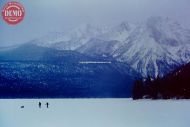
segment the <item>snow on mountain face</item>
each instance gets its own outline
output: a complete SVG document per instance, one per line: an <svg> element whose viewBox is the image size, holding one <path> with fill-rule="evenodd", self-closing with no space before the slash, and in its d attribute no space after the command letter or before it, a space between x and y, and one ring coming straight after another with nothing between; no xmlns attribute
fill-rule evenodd
<svg viewBox="0 0 190 127"><path fill-rule="evenodd" d="M135 28L134 25L130 24L127 22L122 22L122 23L109 29L109 31L105 32L106 33L100 35L95 38L93 38L88 42L84 45L83 45L79 48L77 50L82 53L87 53L89 55L97 55L106 57L107 56L113 56L115 52L116 51L125 44L124 41L125 40L127 39L134 29Z"/></svg>
<svg viewBox="0 0 190 127"><path fill-rule="evenodd" d="M120 25L117 29L101 36L101 38L106 40L103 44L103 41L91 41L81 48L81 52L89 54L106 54L111 56L118 60L118 61L125 62L132 66L136 70L141 73L145 77L149 75L153 77L162 76L169 72L169 71L174 69L178 66L182 64L186 63L190 61L190 33L186 30L182 28L179 24L168 19L163 19L159 17L152 17L147 20L147 22L136 26L129 29L124 28L131 28L124 25ZM123 29L121 30L121 26ZM121 40L121 36L123 37Z"/></svg>
<svg viewBox="0 0 190 127"><path fill-rule="evenodd" d="M166 45L171 46L179 46L182 42L183 44L188 42L190 38L189 39L190 33L190 32L189 32L181 27L177 22L174 22L168 19L163 19L159 17L153 17L149 19L148 20L146 24L147 28L150 33L150 36L155 39L156 42Z"/></svg>
<svg viewBox="0 0 190 127"><path fill-rule="evenodd" d="M117 49L123 45L120 41L113 40L107 41L102 40L98 39L92 39L88 42L86 42L88 43L82 46L78 49L77 49L79 52L94 56L99 55L97 56L108 57L112 55L110 54L114 54L114 53Z"/></svg>
<svg viewBox="0 0 190 127"><path fill-rule="evenodd" d="M106 32L107 32L107 28L101 27L93 26L90 24L84 24L66 33L54 33L50 35L44 37L37 40L34 40L34 43L38 45L38 46L49 47L61 50L74 50L85 44L87 42L92 38L94 38Z"/></svg>
<svg viewBox="0 0 190 127"><path fill-rule="evenodd" d="M112 57L121 62L125 62L132 66L136 70L141 73L145 77L149 75L155 77L159 75L162 76L169 72L171 70L182 64L188 63L190 60L190 30L183 29L179 24L168 19L164 19L159 17L150 17L145 23L134 25L124 22L114 27L107 28L105 27L99 27L87 24L88 25L83 25L78 28L71 31L61 36L55 37L55 39L44 40L38 41L38 45L42 46L51 47L62 50L75 50L88 55L94 55L107 56Z"/></svg>
<svg viewBox="0 0 190 127"><path fill-rule="evenodd" d="M98 37L98 38L103 40L110 41L116 40L122 42L128 38L128 37L134 29L136 27L132 24L127 23L129 22L122 22L122 23L112 28L111 29L111 30L104 34Z"/></svg>
<svg viewBox="0 0 190 127"><path fill-rule="evenodd" d="M55 43L64 36L65 36L65 33L61 32L54 32L56 33L52 32L54 33L50 33L45 36L38 39L32 40L31 43L32 43L39 46L47 47L51 47L52 44Z"/></svg>
<svg viewBox="0 0 190 127"><path fill-rule="evenodd" d="M167 73L168 73L168 71L173 69L178 65L186 63L190 61L190 54L189 56L190 50L190 45L189 38L185 38L190 35L190 33L187 34L185 30L181 28L179 24L171 22L170 20L166 19L152 17L152 18L148 19L147 23L142 25L138 26L128 38L125 43L127 43L122 47L115 52L114 57L121 61L124 61L130 64L130 65L144 76L148 76L149 75L155 77L159 75L162 76Z"/></svg>
<svg viewBox="0 0 190 127"><path fill-rule="evenodd" d="M101 34L103 34L105 29L103 28L96 27L89 24L87 24L80 26L81 27L75 29L70 32L59 41L53 45L54 48L62 50L74 50L78 48L86 43L92 38L94 38Z"/></svg>

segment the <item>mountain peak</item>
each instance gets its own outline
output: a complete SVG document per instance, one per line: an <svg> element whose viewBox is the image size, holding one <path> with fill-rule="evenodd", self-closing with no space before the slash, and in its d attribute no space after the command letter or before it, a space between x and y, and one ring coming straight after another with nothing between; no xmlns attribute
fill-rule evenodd
<svg viewBox="0 0 190 127"><path fill-rule="evenodd" d="M108 27L106 26L88 23L83 24L76 28L62 35L60 34L51 35L59 39L52 40L50 35L47 38L47 40L44 40L41 46L53 48L61 50L69 50L82 51L82 53L89 54L95 53L101 55L105 55L110 56L119 61L124 62L130 64L133 68L139 72L144 76L150 75L152 76L163 75L167 72L180 64L185 64L183 63L189 62L190 56L189 44L190 40L190 32L180 26L180 24L168 18L158 17L150 17L143 24L135 25L129 23L125 21L113 26Z"/></svg>

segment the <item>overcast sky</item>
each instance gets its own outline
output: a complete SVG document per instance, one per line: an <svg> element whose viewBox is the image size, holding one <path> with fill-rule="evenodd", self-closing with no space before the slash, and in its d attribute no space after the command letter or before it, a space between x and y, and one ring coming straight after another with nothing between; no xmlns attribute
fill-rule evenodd
<svg viewBox="0 0 190 127"><path fill-rule="evenodd" d="M139 22L144 20L151 16L159 16L168 17L179 22L184 25L188 27L190 26L190 0L16 0L23 4L26 11L26 15L24 20L20 24L13 26L7 25L3 20L1 16L0 21L0 46L14 45L15 44L26 42L33 39L38 38L50 32L62 31L66 31L70 29L86 22L115 22L120 21ZM0 8L2 9L3 5L9 0L0 0Z"/></svg>

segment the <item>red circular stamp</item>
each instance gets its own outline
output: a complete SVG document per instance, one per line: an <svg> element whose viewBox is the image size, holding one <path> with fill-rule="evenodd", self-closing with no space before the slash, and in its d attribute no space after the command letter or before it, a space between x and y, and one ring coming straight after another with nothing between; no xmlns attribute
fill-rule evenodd
<svg viewBox="0 0 190 127"><path fill-rule="evenodd" d="M21 22L24 18L25 14L25 10L23 6L18 2L8 2L8 3L4 5L2 12L2 16L5 22L11 25L15 25Z"/></svg>

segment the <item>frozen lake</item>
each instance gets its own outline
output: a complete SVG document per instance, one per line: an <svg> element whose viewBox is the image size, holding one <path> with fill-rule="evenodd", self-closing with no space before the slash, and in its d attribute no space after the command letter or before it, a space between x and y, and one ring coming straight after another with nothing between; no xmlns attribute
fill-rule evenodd
<svg viewBox="0 0 190 127"><path fill-rule="evenodd" d="M147 100L133 101L130 99L73 99L43 100L39 100L35 100L0 100L0 127L189 127L190 123L190 100L168 100L164 101L160 100L156 101ZM37 103L40 101L42 103L42 107L40 110ZM50 104L48 110L46 107L46 101ZM22 109L20 107L23 105L26 107Z"/></svg>

